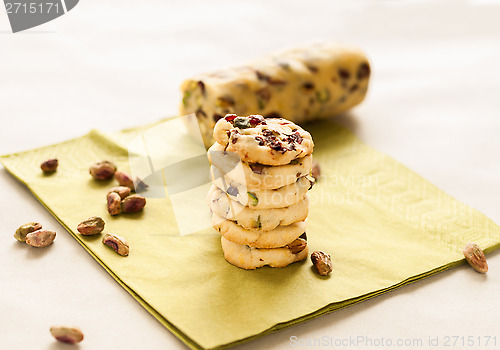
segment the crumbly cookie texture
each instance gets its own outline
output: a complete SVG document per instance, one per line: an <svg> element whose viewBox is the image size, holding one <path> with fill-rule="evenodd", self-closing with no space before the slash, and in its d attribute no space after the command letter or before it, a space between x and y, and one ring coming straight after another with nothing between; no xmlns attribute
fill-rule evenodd
<svg viewBox="0 0 500 350"><path fill-rule="evenodd" d="M214 228L218 230L221 235L232 242L252 247L263 248L276 248L285 246L299 237L305 232L306 226L306 222L304 221L285 226L279 226L270 231L256 230L247 230L232 221L224 219L216 214L212 214L212 224Z"/></svg>
<svg viewBox="0 0 500 350"><path fill-rule="evenodd" d="M293 184L287 185L277 189L268 190L264 189L252 188L234 181L225 176L216 168L211 166L211 176L213 183L220 189L229 195L230 198L253 209L262 209L281 208L288 207L301 201L305 196L307 191L311 189L314 183L312 176L307 176L299 178Z"/></svg>
<svg viewBox="0 0 500 350"><path fill-rule="evenodd" d="M199 75L185 81L181 84L182 101L180 105L180 115L195 113L196 117L192 126L199 134L198 125L206 146L209 147L213 142L212 133L215 123L228 113L245 114L256 113L266 116L284 116L296 123L300 123L315 119L335 116L360 103L366 95L370 74L370 65L365 54L357 48L337 42L323 42L279 53L262 58L247 65Z"/></svg>
<svg viewBox="0 0 500 350"><path fill-rule="evenodd" d="M234 114L229 114L218 121L214 128L214 137L217 142L225 147L225 151L234 152L239 155L242 161L249 163L257 163L265 165L286 165L299 158L305 157L313 152L314 144L310 134L297 125L283 118L269 118L265 119L259 115L251 115L247 117L238 116Z"/></svg>
<svg viewBox="0 0 500 350"><path fill-rule="evenodd" d="M227 261L235 266L245 269L255 269L267 265L271 267L284 267L298 261L306 259L308 255L308 249L307 247L303 250L295 254L287 247L268 249L253 248L246 245L243 245L232 242L221 236L221 243L225 258Z"/></svg>
<svg viewBox="0 0 500 350"><path fill-rule="evenodd" d="M251 164L241 161L238 155L233 152L227 152L221 144L215 142L209 149L207 153L210 163L223 171L226 176L238 183L244 183L250 188L273 189L279 188L294 183L297 178L305 176L309 174L311 170L313 162L313 158L311 154L302 158L298 158L287 164L279 166L272 166L255 163Z"/></svg>
<svg viewBox="0 0 500 350"><path fill-rule="evenodd" d="M306 219L308 214L309 206L309 200L307 195L299 202L288 207L282 208L260 209L252 209L237 202L230 199L227 194L213 184L206 199L212 212L225 219L235 222L240 226L249 230L256 230L260 229L264 231L269 231L274 229L280 225L284 226L292 224Z"/></svg>

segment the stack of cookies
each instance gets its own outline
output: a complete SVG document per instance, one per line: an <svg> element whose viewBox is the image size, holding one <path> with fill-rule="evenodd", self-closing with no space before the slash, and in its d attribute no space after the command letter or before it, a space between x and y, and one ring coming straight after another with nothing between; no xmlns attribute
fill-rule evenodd
<svg viewBox="0 0 500 350"><path fill-rule="evenodd" d="M306 235L306 220L309 206L307 191L312 187L314 180L310 174L312 166L312 153L314 145L310 134L295 124L282 118L265 118L259 115L245 117L229 114L217 122L214 129L215 142L208 151L208 156L212 165L211 172L213 184L208 195L208 204L212 212L212 226L220 232L222 248L227 261L236 266L246 269L253 269L267 265L274 267L283 267L306 258L308 254Z"/></svg>

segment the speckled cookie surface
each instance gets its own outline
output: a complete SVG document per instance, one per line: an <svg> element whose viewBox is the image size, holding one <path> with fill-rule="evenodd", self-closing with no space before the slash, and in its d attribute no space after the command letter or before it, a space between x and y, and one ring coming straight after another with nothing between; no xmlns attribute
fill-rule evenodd
<svg viewBox="0 0 500 350"><path fill-rule="evenodd" d="M306 175L311 171L313 158L311 154L301 158L294 159L291 163L278 166L272 166L255 163L251 164L241 161L239 157L236 153L225 151L225 147L218 143L214 143L210 148L207 153L210 162L226 174L226 176L235 181L241 183L245 183L249 188L274 189L294 183L298 177L302 177Z"/></svg>
<svg viewBox="0 0 500 350"><path fill-rule="evenodd" d="M252 247L263 248L276 248L285 246L301 236L306 231L306 225L305 221L298 222L287 226L279 226L270 231L256 230L248 230L236 224L232 221L224 219L216 214L212 214L212 224L214 228L218 230L221 235L232 242Z"/></svg>
<svg viewBox="0 0 500 350"><path fill-rule="evenodd" d="M288 207L301 201L304 197L309 189L311 189L314 183L314 179L309 176L298 178L294 183L275 189L270 190L255 188L249 188L248 186L236 182L223 175L218 169L213 166L211 168L211 176L213 183L220 189L229 195L229 197L243 205L248 206L253 209L262 209L281 208Z"/></svg>
<svg viewBox="0 0 500 350"><path fill-rule="evenodd" d="M253 248L248 246L235 243L221 237L221 243L225 259L233 265L245 269L255 269L267 265L271 267L284 267L289 265L292 263L306 259L308 255L308 249L307 247L303 250L295 254L287 247L271 249L265 249Z"/></svg>
<svg viewBox="0 0 500 350"><path fill-rule="evenodd" d="M265 165L286 165L296 159L305 157L313 152L314 143L310 134L297 125L283 118L264 118L258 115L252 115L248 117L241 117L234 115L227 115L216 123L213 134L216 141L224 147L226 151L238 153L242 161L249 163L257 163Z"/></svg>
<svg viewBox="0 0 500 350"><path fill-rule="evenodd" d="M289 225L306 219L308 214L309 206L309 200L307 195L299 202L288 207L282 208L260 209L252 209L237 202L230 199L229 196L213 184L206 199L212 212L225 219L231 220L246 229L261 229L265 231L272 230L280 225Z"/></svg>

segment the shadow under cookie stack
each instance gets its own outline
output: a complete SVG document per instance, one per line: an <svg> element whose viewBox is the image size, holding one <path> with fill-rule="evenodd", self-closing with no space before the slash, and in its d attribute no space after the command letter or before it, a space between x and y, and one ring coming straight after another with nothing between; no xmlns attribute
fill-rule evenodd
<svg viewBox="0 0 500 350"><path fill-rule="evenodd" d="M208 151L208 157L212 165L211 172L213 183L208 195L208 204L212 212L212 225L221 235L221 243L225 259L232 264L243 269L254 269L267 265L274 267L284 267L292 263L307 258L308 254L306 231L306 219L308 215L309 203L307 193L312 187L314 180L310 174L312 167L312 153L314 145L310 134L295 124L282 118L264 118L258 114L245 117L229 114L217 122L214 128L214 136L215 142Z"/></svg>

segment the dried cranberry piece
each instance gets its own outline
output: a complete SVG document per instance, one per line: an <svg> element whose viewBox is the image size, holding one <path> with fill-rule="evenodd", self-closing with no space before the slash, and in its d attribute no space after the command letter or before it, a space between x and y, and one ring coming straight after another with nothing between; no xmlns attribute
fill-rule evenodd
<svg viewBox="0 0 500 350"><path fill-rule="evenodd" d="M250 115L249 118L250 124L253 126L261 124L266 124L265 121L264 117L260 115Z"/></svg>
<svg viewBox="0 0 500 350"><path fill-rule="evenodd" d="M303 139L298 132L294 132L296 133L287 136L286 141L292 144L295 143L301 144L301 143Z"/></svg>
<svg viewBox="0 0 500 350"><path fill-rule="evenodd" d="M201 117L206 118L207 116L205 112L200 108L199 108L195 111L195 115L198 117Z"/></svg>
<svg viewBox="0 0 500 350"><path fill-rule="evenodd" d="M235 114L228 114L223 118L226 120L230 122L233 122L235 118L239 117Z"/></svg>
<svg viewBox="0 0 500 350"><path fill-rule="evenodd" d="M306 65L306 67L313 73L317 73L319 69L319 68L313 65Z"/></svg>
<svg viewBox="0 0 500 350"><path fill-rule="evenodd" d="M260 146L263 146L265 144L265 140L261 137L260 136L256 136L255 138L259 143Z"/></svg>
<svg viewBox="0 0 500 350"><path fill-rule="evenodd" d="M293 133L295 139L298 144L302 144L300 143L304 140L303 139L297 131L294 135Z"/></svg>
<svg viewBox="0 0 500 350"><path fill-rule="evenodd" d="M255 72L258 79L262 81L267 81L269 78L269 76L257 70Z"/></svg>
<svg viewBox="0 0 500 350"><path fill-rule="evenodd" d="M205 86L203 82L202 81L198 81L197 84L203 96L205 96Z"/></svg>
<svg viewBox="0 0 500 350"><path fill-rule="evenodd" d="M267 129L266 129L262 131L262 134L265 136L272 136L273 134L271 130Z"/></svg>
<svg viewBox="0 0 500 350"><path fill-rule="evenodd" d="M370 73L370 67L368 63L364 62L363 62L358 69L357 74L357 78L360 80L369 77Z"/></svg>
<svg viewBox="0 0 500 350"><path fill-rule="evenodd" d="M282 80L283 79L274 78L268 75L257 70L255 72L257 77L260 81L264 81L271 85L282 85L286 84L286 81Z"/></svg>
<svg viewBox="0 0 500 350"><path fill-rule="evenodd" d="M310 90L314 89L315 85L311 82L305 82L302 86L304 90Z"/></svg>
<svg viewBox="0 0 500 350"><path fill-rule="evenodd" d="M230 132L229 138L231 139L232 144L236 143L238 138L238 134L240 134L238 130L234 129L233 128Z"/></svg>
<svg viewBox="0 0 500 350"><path fill-rule="evenodd" d="M269 146L272 149L278 151L283 151L283 147L281 143L282 142L276 141L272 141Z"/></svg>
<svg viewBox="0 0 500 350"><path fill-rule="evenodd" d="M349 79L351 75L349 71L345 69L341 68L338 71L339 75L341 78L342 79Z"/></svg>

